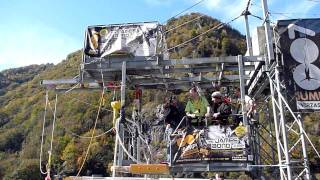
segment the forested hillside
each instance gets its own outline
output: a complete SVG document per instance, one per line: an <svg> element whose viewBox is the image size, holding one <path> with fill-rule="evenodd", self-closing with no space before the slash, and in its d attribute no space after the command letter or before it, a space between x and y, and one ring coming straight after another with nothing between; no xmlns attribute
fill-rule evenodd
<svg viewBox="0 0 320 180"><path fill-rule="evenodd" d="M241 35L238 31L233 29L229 26L228 26L215 31L211 31L200 37L178 48L174 48L170 53L170 58L193 57L193 58L200 57L204 57L233 55L244 54L246 49L245 36ZM166 36L167 34L167 45L169 49L190 39L200 34L217 25L222 22L208 16L204 16L200 18L192 23L189 23L184 26L180 28L174 28L180 25L194 19L202 15L198 13L192 13L189 15L182 16L176 19L169 20L166 26L167 31Z"/></svg>
<svg viewBox="0 0 320 180"><path fill-rule="evenodd" d="M46 89L39 84L41 80L48 79L71 78L77 76L82 55L80 50L69 55L60 63L56 65L36 65L7 70L0 72L0 178L9 180L16 179L43 179L39 170L39 160L42 126L44 118ZM53 155L51 167L54 174L76 175L81 165L89 143L89 138L80 138L74 135L90 136L95 121L99 103L99 92L71 92L67 94L62 93L58 94L56 121L52 155ZM179 48L175 48L170 54L170 58L220 56L245 54L245 37L230 27L225 27L219 30L211 32ZM94 139L88 157L81 175L101 174L107 176L113 159L113 133ZM221 22L208 16L203 16L195 22L168 32L166 38L168 48L172 47L200 34ZM48 152L50 145L51 133L55 100L55 95L54 91L49 91L49 105L47 109L45 129L45 140L42 163L43 171L48 160ZM110 129L112 125L112 116L110 104L113 95L111 91L104 96L105 102L98 118L96 136ZM308 117L306 126L317 146L320 147L318 139L320 123L316 121L317 115ZM201 14L193 13L170 20L166 26L167 30L194 18ZM143 99L147 104L154 98L154 94L146 92Z"/></svg>
<svg viewBox="0 0 320 180"><path fill-rule="evenodd" d="M47 64L43 65L33 65L17 68L5 70L1 72L0 73L0 95L2 95L6 92L13 89L19 85L23 83L31 80L37 75L48 68L54 65L52 64Z"/></svg>

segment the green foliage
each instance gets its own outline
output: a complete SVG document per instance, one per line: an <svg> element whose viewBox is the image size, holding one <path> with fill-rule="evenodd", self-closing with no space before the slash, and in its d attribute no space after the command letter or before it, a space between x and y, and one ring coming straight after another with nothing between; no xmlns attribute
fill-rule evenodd
<svg viewBox="0 0 320 180"><path fill-rule="evenodd" d="M18 129L10 129L4 132L0 135L0 151L7 152L15 152L20 150L24 137L22 130Z"/></svg>
<svg viewBox="0 0 320 180"><path fill-rule="evenodd" d="M20 180L30 180L30 179L34 180L38 180L43 179L39 171L39 167L38 160L36 159L25 159L24 161L23 159L19 167L14 170L10 175L4 177L4 180L13 180L11 179Z"/></svg>
<svg viewBox="0 0 320 180"><path fill-rule="evenodd" d="M187 57L191 58L196 57L203 57L235 55L244 54L246 49L245 44L244 36L239 33L238 31L233 29L229 26L226 26L218 30L213 30L209 32L205 35L201 36L194 40L174 49L170 54L170 57L174 59L179 59L183 57ZM220 22L217 20L208 16L204 16L193 22L168 32L166 37L167 39L166 41L169 48L173 47L190 39L196 37L196 36L205 32L211 28L218 25ZM170 20L167 24L165 28L169 30L186 22L201 16L201 14L197 13L193 13Z"/></svg>
<svg viewBox="0 0 320 180"><path fill-rule="evenodd" d="M72 142L69 142L63 151L61 159L64 161L65 161L65 163L64 165L66 170L72 172L74 172L76 169L76 156L78 153L77 149L75 145L74 141L70 141Z"/></svg>

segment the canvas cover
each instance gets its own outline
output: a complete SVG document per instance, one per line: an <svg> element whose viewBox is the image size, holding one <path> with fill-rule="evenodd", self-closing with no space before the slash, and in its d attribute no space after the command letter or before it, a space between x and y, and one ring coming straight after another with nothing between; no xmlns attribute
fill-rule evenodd
<svg viewBox="0 0 320 180"><path fill-rule="evenodd" d="M157 49L161 44L161 26L156 22L147 22L145 23L119 24L120 25L106 25L92 26L88 27L86 32L85 45L84 52L86 57L85 59L85 63L88 63L92 57L103 58L109 55L114 54L126 54L134 56L153 56L157 53Z"/></svg>

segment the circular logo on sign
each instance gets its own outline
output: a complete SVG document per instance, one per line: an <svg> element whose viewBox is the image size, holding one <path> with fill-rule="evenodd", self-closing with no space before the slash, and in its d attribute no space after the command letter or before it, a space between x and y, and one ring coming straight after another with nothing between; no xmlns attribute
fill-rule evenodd
<svg viewBox="0 0 320 180"><path fill-rule="evenodd" d="M302 63L311 63L317 60L319 54L319 50L317 46L312 40L305 38L299 38L295 40L294 40L291 45L290 48L290 52L292 56L297 62Z"/></svg>
<svg viewBox="0 0 320 180"><path fill-rule="evenodd" d="M312 64L301 64L297 66L293 72L293 77L296 83L302 88L306 90L314 90L320 87L320 71L318 67Z"/></svg>

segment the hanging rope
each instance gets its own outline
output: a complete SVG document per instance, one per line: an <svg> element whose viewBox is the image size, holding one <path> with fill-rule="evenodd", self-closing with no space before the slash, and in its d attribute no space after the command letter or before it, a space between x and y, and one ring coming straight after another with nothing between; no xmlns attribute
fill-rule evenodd
<svg viewBox="0 0 320 180"><path fill-rule="evenodd" d="M56 116L57 107L58 97L56 93L55 104L55 105L53 117L53 121L51 135L50 150L48 151L49 155L48 165L46 166L48 166L47 169L49 170L47 170L49 177L50 175L51 159L53 146L54 134L54 130L55 126Z"/></svg>
<svg viewBox="0 0 320 180"><path fill-rule="evenodd" d="M48 95L48 91L46 91L46 98L45 96L46 102L44 116L43 120L42 133L41 137L40 152L40 160L39 164L40 172L43 174L47 174L47 177L50 177L52 153L53 145L54 136L54 132L56 117L56 116L58 97L56 93L55 104L53 115L52 131L51 132L50 148L48 152L48 162L46 166L46 172L43 172L42 169L42 156L43 150L44 138L44 134L46 118L47 108L49 104Z"/></svg>
<svg viewBox="0 0 320 180"><path fill-rule="evenodd" d="M46 100L45 104L45 108L43 121L42 132L41 138L40 151L40 156L39 161L40 159L39 166L41 174L47 174L47 171L45 172L42 171L42 155L43 149L44 133L45 128L46 116L48 104L48 91L46 91L45 100Z"/></svg>
<svg viewBox="0 0 320 180"><path fill-rule="evenodd" d="M76 176L78 177L79 176L84 165L86 161L87 157L89 153L93 138L94 138L94 135L97 123L100 113L101 108L102 106L104 95L104 91L105 85L104 87L104 82L102 70L101 68L100 71L102 78L103 87L101 95L99 102L99 106L97 114L94 125L92 133L88 147L83 161L81 166ZM101 58L100 60L100 66L101 64Z"/></svg>
<svg viewBox="0 0 320 180"><path fill-rule="evenodd" d="M66 132L72 135L73 136L80 138L86 139L90 139L91 137L92 136L82 136L71 131L66 128L65 127ZM67 96L65 96L73 100L75 100L79 102L83 103L90 106L99 108L99 106L92 104L88 102ZM98 135L92 137L95 138L98 138L109 133L114 129L112 128ZM69 89L70 90L64 91L66 92L62 95L65 95L70 92L77 87L78 84L79 86L79 83L77 84ZM112 110L101 107L100 108L101 110L105 110L110 112L114 112ZM103 80L103 75L101 71L102 78Z"/></svg>
<svg viewBox="0 0 320 180"><path fill-rule="evenodd" d="M78 85L80 85L80 83L78 83L72 87L68 90L63 93L66 94L72 91L73 89L77 88Z"/></svg>
<svg viewBox="0 0 320 180"><path fill-rule="evenodd" d="M66 129L65 128L66 132L67 132L72 135L76 137L85 139L89 139L92 137L90 136L82 136ZM113 128L110 128L110 129L100 134L93 137L94 138L98 138L111 132L112 132Z"/></svg>
<svg viewBox="0 0 320 180"><path fill-rule="evenodd" d="M99 102L99 106L97 114L94 125L90 140L88 147L86 151L86 153L84 159L80 168L76 176L77 177L79 176L84 165L86 161L87 157L89 153L93 138L94 138L94 135L97 123L100 113L103 100L104 94L104 89L101 94L101 96Z"/></svg>

